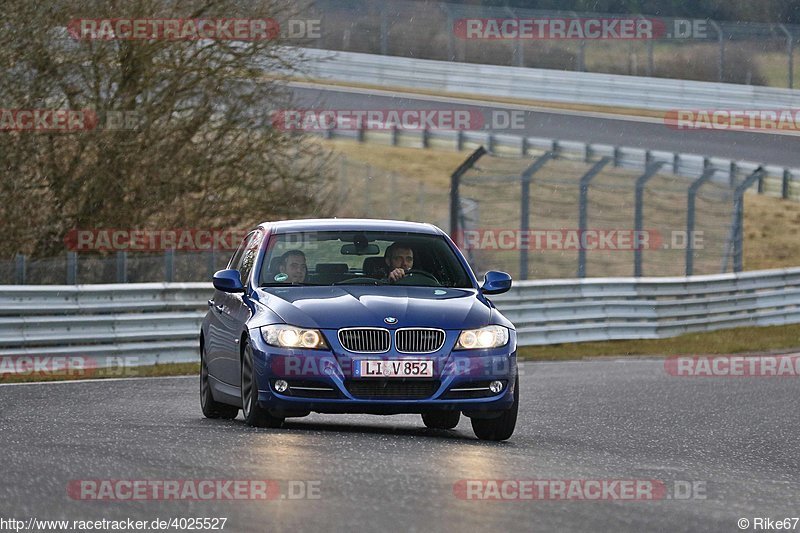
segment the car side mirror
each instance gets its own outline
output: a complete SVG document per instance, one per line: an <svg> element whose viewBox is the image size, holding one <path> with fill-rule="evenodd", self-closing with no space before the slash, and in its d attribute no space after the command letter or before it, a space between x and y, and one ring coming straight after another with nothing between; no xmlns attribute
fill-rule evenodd
<svg viewBox="0 0 800 533"><path fill-rule="evenodd" d="M241 281L239 271L235 269L224 269L216 272L213 276L213 286L218 290L228 293L237 293L244 292L244 287Z"/></svg>
<svg viewBox="0 0 800 533"><path fill-rule="evenodd" d="M485 275L483 284L480 289L482 293L490 295L495 294L500 294L508 291L512 285L512 278L508 273L497 271L488 271Z"/></svg>

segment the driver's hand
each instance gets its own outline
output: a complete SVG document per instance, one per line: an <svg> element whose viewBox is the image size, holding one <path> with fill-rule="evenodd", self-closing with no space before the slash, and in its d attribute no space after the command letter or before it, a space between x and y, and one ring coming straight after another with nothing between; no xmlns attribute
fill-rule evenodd
<svg viewBox="0 0 800 533"><path fill-rule="evenodd" d="M389 273L388 278L391 282L395 282L405 277L406 273L404 269L402 268L396 268Z"/></svg>

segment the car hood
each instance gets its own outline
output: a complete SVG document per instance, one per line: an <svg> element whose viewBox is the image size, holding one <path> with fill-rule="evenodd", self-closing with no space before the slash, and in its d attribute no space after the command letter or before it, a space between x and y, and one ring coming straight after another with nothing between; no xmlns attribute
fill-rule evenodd
<svg viewBox="0 0 800 533"><path fill-rule="evenodd" d="M386 317L397 318L396 324L388 324L389 327L435 327L446 329L478 328L490 323L493 311L489 304L482 300L475 289L398 286L337 286L308 287L273 287L258 289L258 299L286 323L301 327L332 329L353 326L387 327Z"/></svg>

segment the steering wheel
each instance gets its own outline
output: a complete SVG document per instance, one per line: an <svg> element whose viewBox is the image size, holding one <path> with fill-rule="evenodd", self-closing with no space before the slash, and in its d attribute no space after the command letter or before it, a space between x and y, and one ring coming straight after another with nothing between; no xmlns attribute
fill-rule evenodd
<svg viewBox="0 0 800 533"><path fill-rule="evenodd" d="M407 272L405 276L396 282L396 284L411 284L409 283L404 283L404 280L415 281L414 276L422 277L434 282L437 285L442 285L437 278L431 274L425 271L416 269L412 269Z"/></svg>

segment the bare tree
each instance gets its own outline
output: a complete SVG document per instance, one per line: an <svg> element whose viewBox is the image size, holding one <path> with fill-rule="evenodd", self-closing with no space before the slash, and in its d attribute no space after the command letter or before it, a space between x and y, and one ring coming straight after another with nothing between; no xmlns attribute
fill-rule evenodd
<svg viewBox="0 0 800 533"><path fill-rule="evenodd" d="M241 227L266 219L326 214L326 154L313 142L271 127L270 110L288 105L284 80L302 67L302 58L277 37L244 41L218 39L188 40L157 38L146 40L94 39L75 38L66 31L78 19L269 19L279 21L302 15L295 3L270 0L256 2L179 0L52 1L6 0L0 16L0 110L90 110L83 118L97 116L95 128L70 132L0 131L0 223L4 230L0 256L25 253L43 256L63 251L63 237L70 228L112 228Z"/></svg>

